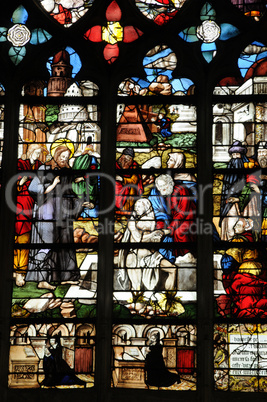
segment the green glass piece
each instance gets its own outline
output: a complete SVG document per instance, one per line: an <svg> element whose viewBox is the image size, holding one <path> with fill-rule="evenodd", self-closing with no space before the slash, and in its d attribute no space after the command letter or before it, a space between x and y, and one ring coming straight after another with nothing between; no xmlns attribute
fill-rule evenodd
<svg viewBox="0 0 267 402"><path fill-rule="evenodd" d="M13 12L12 17L12 19L11 19L14 24L25 24L28 18L28 13L25 8L21 5Z"/></svg>
<svg viewBox="0 0 267 402"><path fill-rule="evenodd" d="M12 47L10 48L8 53L12 61L15 65L18 65L23 59L26 54L26 49L23 45L23 47Z"/></svg>
<svg viewBox="0 0 267 402"><path fill-rule="evenodd" d="M207 20L215 20L216 18L216 13L211 4L209 3L205 3L201 10L200 14L200 18L202 21Z"/></svg>

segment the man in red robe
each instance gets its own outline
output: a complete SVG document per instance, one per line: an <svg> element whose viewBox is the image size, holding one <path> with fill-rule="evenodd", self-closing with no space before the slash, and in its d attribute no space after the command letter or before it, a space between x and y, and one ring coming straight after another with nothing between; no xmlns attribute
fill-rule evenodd
<svg viewBox="0 0 267 402"><path fill-rule="evenodd" d="M180 184L175 184L173 191L170 197L168 197L169 208L170 208L172 219L168 227L174 240L174 242L179 243L192 243L196 242L196 229L195 225L196 213L196 205L192 196L190 192L187 187ZM177 256L179 255L183 256L190 252L190 249L179 249L173 251Z"/></svg>
<svg viewBox="0 0 267 402"><path fill-rule="evenodd" d="M223 271L223 284L226 292L229 297L229 301L232 301L232 313L234 317L247 317L251 318L260 317L267 317L267 288L266 273L260 261L260 255L258 249L246 248L245 243L253 242L254 240L251 230L251 220L240 218L234 227L235 235L231 241L239 244L244 242L244 246L241 248L234 247L227 250L226 254L222 257L221 264Z"/></svg>
<svg viewBox="0 0 267 402"><path fill-rule="evenodd" d="M196 204L194 200L194 197L188 188L182 184L174 183L171 176L162 174L156 178L156 186L159 193L151 192L150 198L155 214L157 222L157 229L165 229L165 236L169 232L168 234L175 243L194 243L196 240L196 227L195 223L196 215ZM192 262L193 254L188 248L181 248L179 249L174 249L173 252L175 256L187 256Z"/></svg>
<svg viewBox="0 0 267 402"><path fill-rule="evenodd" d="M127 215L131 213L133 209L133 205L137 198L141 196L143 192L143 187L141 175L137 173L128 172L130 170L134 170L139 168L138 163L134 161L134 150L129 147L124 149L121 156L118 159L116 163L117 175L116 174L115 197L115 205L118 212ZM127 174L122 171L127 169Z"/></svg>
<svg viewBox="0 0 267 402"><path fill-rule="evenodd" d="M15 228L15 243L22 244L29 243L31 234L32 222L32 214L34 205L34 201L29 193L28 188L31 182L32 178L29 174L28 176L22 174L18 177L17 186L17 204ZM18 171L24 172L31 171L35 171L43 164L38 158L40 157L42 148L40 144L31 144L28 148L26 157L28 159L18 159ZM23 286L26 280L24 280L28 264L28 260L29 250L25 249L18 249L14 251L14 267L16 282L16 286Z"/></svg>

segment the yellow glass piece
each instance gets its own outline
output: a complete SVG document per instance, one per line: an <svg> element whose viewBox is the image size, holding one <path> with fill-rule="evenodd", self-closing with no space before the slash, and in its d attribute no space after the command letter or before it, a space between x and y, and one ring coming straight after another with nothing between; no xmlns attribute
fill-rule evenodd
<svg viewBox="0 0 267 402"><path fill-rule="evenodd" d="M123 40L123 28L120 24L119 22L107 22L107 27L102 27L102 40L107 42L111 44L115 44L115 43Z"/></svg>

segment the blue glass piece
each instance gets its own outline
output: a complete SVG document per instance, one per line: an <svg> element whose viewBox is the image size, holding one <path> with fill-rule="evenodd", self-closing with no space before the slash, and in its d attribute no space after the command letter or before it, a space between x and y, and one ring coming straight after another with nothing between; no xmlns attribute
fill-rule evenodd
<svg viewBox="0 0 267 402"><path fill-rule="evenodd" d="M232 24L227 23L223 23L220 25L221 29L221 34L219 39L224 41L236 36L240 33L239 29L232 25Z"/></svg>
<svg viewBox="0 0 267 402"><path fill-rule="evenodd" d="M147 79L149 82L150 83L154 81L158 76L159 75L163 75L167 76L170 81L172 78L172 71L165 68L166 69L160 68L161 69L149 68L144 68L145 72L147 75Z"/></svg>
<svg viewBox="0 0 267 402"><path fill-rule="evenodd" d="M142 89L144 88L148 88L150 84L148 81L134 77L130 78L137 83Z"/></svg>
<svg viewBox="0 0 267 402"><path fill-rule="evenodd" d="M201 51L203 52L210 51L215 51L217 50L215 42L211 42L213 43L202 43L201 47Z"/></svg>
<svg viewBox="0 0 267 402"><path fill-rule="evenodd" d="M173 89L173 93L180 91L186 93L189 87L193 85L193 83L190 79L184 78L180 78L182 79L175 79L171 81L171 82Z"/></svg>
<svg viewBox="0 0 267 402"><path fill-rule="evenodd" d="M7 39L7 28L3 27L0 27L0 42L5 42Z"/></svg>
<svg viewBox="0 0 267 402"><path fill-rule="evenodd" d="M214 52L203 52L203 56L205 60L209 63L212 61L214 56L215 56Z"/></svg>
<svg viewBox="0 0 267 402"><path fill-rule="evenodd" d="M202 56L203 54L204 59L209 63L211 62L215 55L217 50L215 42L211 43L203 43L201 46Z"/></svg>
<svg viewBox="0 0 267 402"><path fill-rule="evenodd" d="M51 35L46 31L40 28L36 28L38 29L34 29L31 34L31 38L30 43L34 45L35 45L47 42L49 40L52 38L52 35Z"/></svg>
<svg viewBox="0 0 267 402"><path fill-rule="evenodd" d="M267 58L267 51L266 51L259 53L256 58L256 61L260 60L264 58Z"/></svg>
<svg viewBox="0 0 267 402"><path fill-rule="evenodd" d="M69 53L70 57L70 63L73 67L72 72L72 78L74 78L80 70L82 66L82 64L80 58L74 49L70 47L66 47L65 50ZM51 65L53 60L53 56L51 57L49 57L48 62L47 60L46 66L51 76L52 72Z"/></svg>
<svg viewBox="0 0 267 402"><path fill-rule="evenodd" d="M169 48L167 48L157 52L151 56L145 56L145 58L143 60L143 66L145 66L150 63L154 62L160 58L163 58L167 56L171 53L174 52Z"/></svg>
<svg viewBox="0 0 267 402"><path fill-rule="evenodd" d="M23 59L26 54L26 49L23 45L23 47L14 47L12 46L9 50L9 52L8 53L12 61L15 65L18 65Z"/></svg>
<svg viewBox="0 0 267 402"><path fill-rule="evenodd" d="M205 3L200 12L200 18L202 21L207 20L215 20L216 18L216 13L211 4L207 2L208 3Z"/></svg>
<svg viewBox="0 0 267 402"><path fill-rule="evenodd" d="M25 8L21 5L13 12L12 17L11 19L14 24L25 24L28 18L28 13Z"/></svg>
<svg viewBox="0 0 267 402"><path fill-rule="evenodd" d="M266 46L262 43L257 41L255 41L251 43L253 44L251 45L256 45L262 47Z"/></svg>
<svg viewBox="0 0 267 402"><path fill-rule="evenodd" d="M196 35L196 27L194 26L191 27L186 29L182 31L178 34L182 39L188 42L194 42L198 41L198 37Z"/></svg>
<svg viewBox="0 0 267 402"><path fill-rule="evenodd" d="M246 74L249 68L253 65L256 60L256 55L254 54L252 55L241 55L241 56L238 60L238 66L240 70L242 76L244 77Z"/></svg>
<svg viewBox="0 0 267 402"><path fill-rule="evenodd" d="M70 62L73 67L72 72L72 77L74 78L80 70L82 66L82 64L80 58L74 49L70 47L66 47L66 51L70 54Z"/></svg>

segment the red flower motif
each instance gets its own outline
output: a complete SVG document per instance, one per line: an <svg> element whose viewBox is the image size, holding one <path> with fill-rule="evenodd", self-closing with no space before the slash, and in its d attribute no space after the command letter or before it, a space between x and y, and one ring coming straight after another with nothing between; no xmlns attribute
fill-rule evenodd
<svg viewBox="0 0 267 402"><path fill-rule="evenodd" d="M99 42L106 41L107 43L102 54L109 64L111 64L118 58L119 54L119 49L118 42L130 43L138 39L144 33L137 28L133 26L128 26L122 27L119 22L121 20L122 14L121 10L116 1L113 0L108 7L106 11L107 26L103 27L99 25L94 26L87 31L84 35L84 38L89 40L93 42Z"/></svg>

